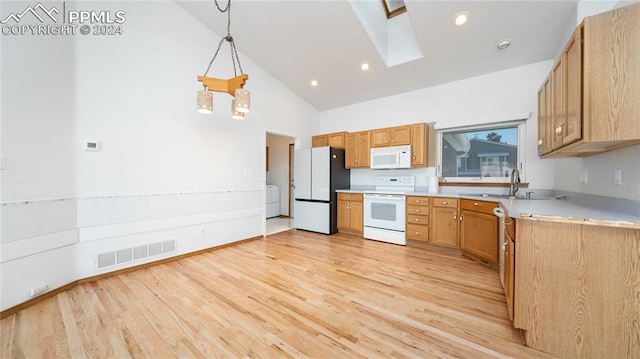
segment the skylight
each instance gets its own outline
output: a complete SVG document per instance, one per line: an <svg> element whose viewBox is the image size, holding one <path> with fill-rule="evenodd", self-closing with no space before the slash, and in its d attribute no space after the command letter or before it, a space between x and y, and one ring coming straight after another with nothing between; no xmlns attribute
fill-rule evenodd
<svg viewBox="0 0 640 359"><path fill-rule="evenodd" d="M406 63L423 57L421 50L408 13L403 0L382 0L382 3L375 1L348 0L386 66L390 67Z"/></svg>
<svg viewBox="0 0 640 359"><path fill-rule="evenodd" d="M406 8L405 4L403 0L382 0L383 6L385 10L387 19L391 19L393 17L402 13L406 12Z"/></svg>

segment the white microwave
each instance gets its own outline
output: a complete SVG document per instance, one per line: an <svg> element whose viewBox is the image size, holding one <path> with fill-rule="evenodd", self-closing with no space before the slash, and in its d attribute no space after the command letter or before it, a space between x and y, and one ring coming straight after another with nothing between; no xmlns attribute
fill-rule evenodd
<svg viewBox="0 0 640 359"><path fill-rule="evenodd" d="M402 146L383 147L375 148L371 148L370 153L370 168L375 169L388 169L411 168L411 145L404 145Z"/></svg>

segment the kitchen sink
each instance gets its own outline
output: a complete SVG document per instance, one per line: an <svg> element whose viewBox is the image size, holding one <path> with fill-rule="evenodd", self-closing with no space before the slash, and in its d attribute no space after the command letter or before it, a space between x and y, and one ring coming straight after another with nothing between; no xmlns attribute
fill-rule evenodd
<svg viewBox="0 0 640 359"><path fill-rule="evenodd" d="M504 199L527 200L540 200L561 199L559 198L544 196L537 196L533 195L527 198L525 195L518 195L514 197L507 194L498 194L476 193L460 193L459 196L470 196L475 197L494 198Z"/></svg>

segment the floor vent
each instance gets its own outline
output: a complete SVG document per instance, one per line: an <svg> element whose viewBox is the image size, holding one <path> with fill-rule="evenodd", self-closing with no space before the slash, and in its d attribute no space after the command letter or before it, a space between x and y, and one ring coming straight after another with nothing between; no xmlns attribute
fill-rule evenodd
<svg viewBox="0 0 640 359"><path fill-rule="evenodd" d="M144 245L107 252L97 254L97 269L100 269L116 265L139 260L150 257L172 252L176 251L176 239L166 241L151 243Z"/></svg>

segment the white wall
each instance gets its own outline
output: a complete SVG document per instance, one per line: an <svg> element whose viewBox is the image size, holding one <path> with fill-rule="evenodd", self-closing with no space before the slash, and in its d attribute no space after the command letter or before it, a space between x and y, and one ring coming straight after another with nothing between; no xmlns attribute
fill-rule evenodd
<svg viewBox="0 0 640 359"><path fill-rule="evenodd" d="M481 119L490 122L513 115L528 112L533 113L526 126L527 135L526 154L526 178L531 188L548 189L552 188L554 167L551 160L540 160L537 156L537 91L551 68L552 60L423 89L321 112L317 133L327 133L344 130L354 131L421 122L434 122L439 125L451 125L462 124ZM416 174L418 186L426 185L427 169L417 169L403 172ZM352 179L375 178L370 175L360 176L359 172L372 170L352 170ZM382 176L393 171L379 171ZM374 183L356 183L360 185L371 185Z"/></svg>
<svg viewBox="0 0 640 359"><path fill-rule="evenodd" d="M29 299L28 288L47 280L53 289L75 280L158 259L257 236L263 234L266 129L301 138L300 145L308 147L317 122L317 111L248 59L241 55L243 70L250 75L246 88L252 91L252 110L242 122L230 118L230 95L214 93L214 115L201 115L195 111L195 93L203 87L195 78L203 73L220 38L172 2L91 2L66 3L82 10L125 10L127 18L120 36L77 35L73 36L2 37L2 153L7 157L7 169L1 172L2 184L1 309L6 309ZM97 254L168 240L176 240L176 249L168 253L96 269ZM209 76L232 77L228 58L218 58ZM99 141L103 149L97 153L82 151L82 140ZM23 9L26 3L20 2L16 6Z"/></svg>
<svg viewBox="0 0 640 359"><path fill-rule="evenodd" d="M267 134L267 146L269 146L269 170L266 174L266 180L267 184L271 184L278 185L280 189L280 215L290 215L289 210L289 196L288 192L289 186L289 145L294 143L294 139L289 137L268 133Z"/></svg>

